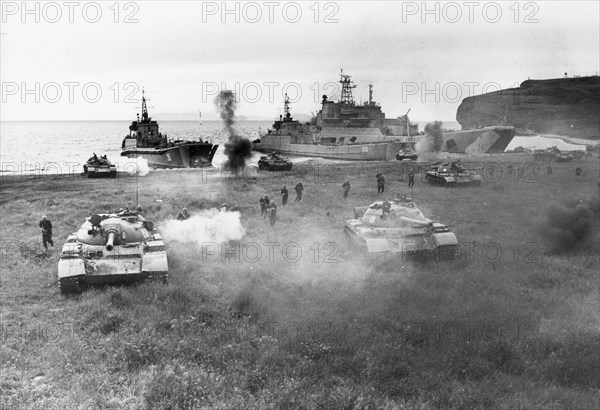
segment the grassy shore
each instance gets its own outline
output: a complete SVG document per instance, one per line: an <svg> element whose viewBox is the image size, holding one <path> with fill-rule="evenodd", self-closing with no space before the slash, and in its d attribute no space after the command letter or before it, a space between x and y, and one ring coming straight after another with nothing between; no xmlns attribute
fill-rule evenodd
<svg viewBox="0 0 600 410"><path fill-rule="evenodd" d="M598 248L551 253L542 234L548 206L566 201L598 199L598 158L589 158L553 165L552 175L547 175L546 164L536 163L526 154L464 158L462 162L480 162L485 172L481 187L451 189L427 186L419 173L413 191L409 191L399 163L335 163L307 160L289 173L260 173L256 180L200 171L155 171L143 177L123 176L113 180L88 180L79 176L3 177L0 200L2 253L0 292L2 336L0 384L0 408L86 409L91 408L206 408L341 409L364 408L443 409L591 409L600 407L599 263ZM138 203L145 207L146 217L160 226L185 206L193 213L227 202L240 210L246 234L242 240L214 253L194 242L168 242L170 283L88 290L75 299L61 296L56 282L58 255L65 240L89 214ZM462 246L458 259L446 262L393 260L382 263L348 251L342 235L344 221L353 217L353 206L367 205L378 198L374 176L379 169L387 176L385 199L410 194L428 218L450 225ZM38 222L45 213L55 225L55 247L46 255L42 252ZM266 193L278 203L278 222L272 228L260 216L258 198ZM305 187L303 202L294 203L293 185L300 179ZM283 208L278 192L285 183L290 191L290 203ZM352 186L348 200L343 201L341 184L348 178ZM575 177L575 167L583 168L583 176Z"/></svg>

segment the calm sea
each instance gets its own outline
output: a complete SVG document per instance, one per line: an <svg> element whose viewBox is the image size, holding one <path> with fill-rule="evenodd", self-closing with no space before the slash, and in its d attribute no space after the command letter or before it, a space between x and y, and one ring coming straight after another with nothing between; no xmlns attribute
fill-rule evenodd
<svg viewBox="0 0 600 410"><path fill-rule="evenodd" d="M30 174L43 172L49 174L82 172L83 165L95 152L98 156L106 154L110 162L122 164L130 160L120 155L122 141L129 131L130 121L16 121L14 122L0 122L0 170L6 173ZM224 129L223 123L219 121L208 121L200 123L196 121L161 121L159 125L162 133L166 133L169 138L195 140L199 138L212 141L220 146L213 160L213 164L220 164L226 160L222 148L228 137ZM259 132L271 127L273 121L239 121L235 127L239 134L252 140L258 138Z"/></svg>
<svg viewBox="0 0 600 410"><path fill-rule="evenodd" d="M128 134L129 121L17 121L13 122L0 122L0 171L6 174L41 174L74 173L82 172L82 166L92 154L107 155L111 162L119 164L121 169L129 159L120 156L122 139ZM196 121L160 121L160 130L170 138L195 140L201 138L220 145L212 163L218 165L224 162L223 146L228 136L221 121L207 121L200 123ZM545 148L555 145L564 150L585 148L581 146L569 144L559 139L552 139L541 137L515 137L507 149L522 146L529 148ZM252 140L258 138L259 134L272 126L272 121L240 121L234 126L239 134ZM457 122L449 121L443 123L443 128L459 130L460 126ZM419 120L419 130L423 130L427 122ZM252 161L258 160L259 153L255 153ZM293 157L294 161L303 159Z"/></svg>

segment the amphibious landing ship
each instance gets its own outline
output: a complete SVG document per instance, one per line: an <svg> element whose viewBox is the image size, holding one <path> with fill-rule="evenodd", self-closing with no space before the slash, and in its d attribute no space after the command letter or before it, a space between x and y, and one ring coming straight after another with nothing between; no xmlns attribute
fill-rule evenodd
<svg viewBox="0 0 600 410"><path fill-rule="evenodd" d="M352 89L356 87L353 83L350 75L344 74L342 69L339 81L342 85L340 101L331 101L324 94L321 104L321 111L308 123L301 123L291 117L289 97L285 96L284 105L284 114L274 123L272 128L252 144L254 150L265 152L276 152L284 154L350 160L389 160L394 159L399 150L414 145L413 135L418 134L418 126L409 122L408 114L392 119L387 119L380 106L373 99L373 87L369 84L369 100L362 105L356 104L353 98Z"/></svg>
<svg viewBox="0 0 600 410"><path fill-rule="evenodd" d="M129 133L122 142L122 149L121 156L126 156L131 158L142 157L148 161L148 165L153 168L193 168L209 166L219 146L202 141L173 140L169 141L166 134L159 133L159 124L149 117L145 97L142 93L142 117L132 122L129 128Z"/></svg>
<svg viewBox="0 0 600 410"><path fill-rule="evenodd" d="M257 151L268 152L276 151L282 154L350 160L394 160L400 150L409 149L414 150L416 141L420 138L426 138L418 130L418 125L410 122L407 114L389 120L382 111L381 106L373 100L373 86L369 84L369 100L362 105L356 104L353 98L352 89L357 87L353 84L350 75L344 74L342 69L339 81L342 85L340 101L331 101L324 94L320 109L310 122L302 123L292 118L290 111L290 103L286 94L284 102L284 112L268 132L252 143L253 149ZM516 133L514 127L506 126L492 126L478 129L443 133L442 151L460 153L488 153L503 152Z"/></svg>

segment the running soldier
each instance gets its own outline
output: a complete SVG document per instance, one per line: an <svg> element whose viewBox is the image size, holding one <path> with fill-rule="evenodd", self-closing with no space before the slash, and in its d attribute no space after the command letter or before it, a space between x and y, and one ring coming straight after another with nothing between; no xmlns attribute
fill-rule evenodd
<svg viewBox="0 0 600 410"><path fill-rule="evenodd" d="M44 215L41 219L39 223L39 226L42 230L42 237L43 245L46 250L48 249L47 243L48 244L49 243L53 248L54 244L52 238L52 224L50 220Z"/></svg>
<svg viewBox="0 0 600 410"><path fill-rule="evenodd" d="M343 190L343 198L346 199L347 199L350 188L350 184L349 180L346 180L343 184L342 186Z"/></svg>

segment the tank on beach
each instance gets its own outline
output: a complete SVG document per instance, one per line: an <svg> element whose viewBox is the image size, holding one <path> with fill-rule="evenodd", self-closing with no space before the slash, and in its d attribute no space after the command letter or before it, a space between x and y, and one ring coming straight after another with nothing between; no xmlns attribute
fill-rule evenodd
<svg viewBox="0 0 600 410"><path fill-rule="evenodd" d="M95 154L89 158L83 166L84 175L87 175L88 178L116 178L117 174L117 170L116 166L109 161L105 155L99 157Z"/></svg>

